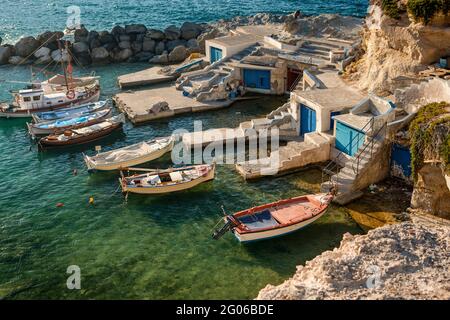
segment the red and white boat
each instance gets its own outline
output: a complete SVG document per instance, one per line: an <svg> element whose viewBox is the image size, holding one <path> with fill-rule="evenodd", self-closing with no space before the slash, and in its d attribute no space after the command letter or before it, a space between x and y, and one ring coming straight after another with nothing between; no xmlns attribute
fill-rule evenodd
<svg viewBox="0 0 450 320"><path fill-rule="evenodd" d="M296 197L275 202L255 207L238 212L234 214L225 216L224 220L224 224L221 228L214 231L213 239L218 239L230 230L241 243L249 242L268 239L288 234L298 230L312 223L317 220L325 214L333 198L333 194L316 194Z"/></svg>

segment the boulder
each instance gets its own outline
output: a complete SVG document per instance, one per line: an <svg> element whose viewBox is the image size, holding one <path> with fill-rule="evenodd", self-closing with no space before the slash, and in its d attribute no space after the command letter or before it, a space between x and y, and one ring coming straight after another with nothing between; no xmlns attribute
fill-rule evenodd
<svg viewBox="0 0 450 320"><path fill-rule="evenodd" d="M165 38L168 40L176 40L180 38L181 33L180 29L175 26L176 25L171 25L164 30Z"/></svg>
<svg viewBox="0 0 450 320"><path fill-rule="evenodd" d="M182 46L177 46L171 51L168 57L170 63L174 63L184 61L188 55L188 51L187 51L186 47Z"/></svg>
<svg viewBox="0 0 450 320"><path fill-rule="evenodd" d="M104 47L100 47L92 50L91 54L92 62L101 64L102 63L107 63L109 59L110 55L109 51L105 48Z"/></svg>
<svg viewBox="0 0 450 320"><path fill-rule="evenodd" d="M157 55L153 57L149 60L149 63L154 64L167 64L169 62L168 55L167 53L164 53L160 55Z"/></svg>
<svg viewBox="0 0 450 320"><path fill-rule="evenodd" d="M87 43L90 43L94 40L98 39L100 35L97 31L90 31L87 37Z"/></svg>
<svg viewBox="0 0 450 320"><path fill-rule="evenodd" d="M131 57L133 56L133 52L132 50L128 48L129 49L121 49L123 50L117 49L111 52L111 57L113 61L117 62L121 62L126 61Z"/></svg>
<svg viewBox="0 0 450 320"><path fill-rule="evenodd" d="M109 43L102 46L104 48L108 51L111 51L119 46L117 44L116 42L111 42L113 43Z"/></svg>
<svg viewBox="0 0 450 320"><path fill-rule="evenodd" d="M161 55L165 50L165 44L162 40L161 42L157 43L155 47L155 54L157 55Z"/></svg>
<svg viewBox="0 0 450 320"><path fill-rule="evenodd" d="M125 28L122 27L118 25L116 25L116 27L115 25L111 31L111 33L117 40L119 36L125 34L126 32Z"/></svg>
<svg viewBox="0 0 450 320"><path fill-rule="evenodd" d="M24 58L20 56L11 56L8 61L9 64L17 65L20 64L28 64L29 62L29 60L24 60Z"/></svg>
<svg viewBox="0 0 450 320"><path fill-rule="evenodd" d="M143 43L138 41L135 41L131 43L131 48L133 51L133 52L137 53L141 51L142 51L143 45Z"/></svg>
<svg viewBox="0 0 450 320"><path fill-rule="evenodd" d="M15 45L15 49L16 55L23 57L26 57L30 55L41 45L39 41L38 41L33 37L29 36L31 37L25 37L19 40Z"/></svg>
<svg viewBox="0 0 450 320"><path fill-rule="evenodd" d="M58 49L51 52L51 57L53 61L58 62L65 61L63 62L68 62L69 57L66 50L61 51L61 50Z"/></svg>
<svg viewBox="0 0 450 320"><path fill-rule="evenodd" d="M59 31L55 32L49 31L47 31L41 34L36 37L36 40L40 42L41 45L55 42L63 37L64 37L64 33Z"/></svg>
<svg viewBox="0 0 450 320"><path fill-rule="evenodd" d="M104 31L99 33L99 41L100 41L102 45L110 43L116 42L116 37L115 39L114 35L113 35L106 31Z"/></svg>
<svg viewBox="0 0 450 320"><path fill-rule="evenodd" d="M199 48L199 44L197 40L198 39L189 39L191 40L187 41L186 46L188 48Z"/></svg>
<svg viewBox="0 0 450 320"><path fill-rule="evenodd" d="M142 42L144 39L146 35L147 34L136 34L135 37L135 41Z"/></svg>
<svg viewBox="0 0 450 320"><path fill-rule="evenodd" d="M3 39L0 37L0 46L2 43Z"/></svg>
<svg viewBox="0 0 450 320"><path fill-rule="evenodd" d="M155 29L151 29L147 31L146 37L155 40L164 40L165 38L165 33L162 31Z"/></svg>
<svg viewBox="0 0 450 320"><path fill-rule="evenodd" d="M181 33L181 37L186 40L188 40L196 38L199 36L202 30L202 28L200 25L190 22L184 22L180 29Z"/></svg>
<svg viewBox="0 0 450 320"><path fill-rule="evenodd" d="M119 40L118 42L126 41L130 42L131 40L131 39L130 35L124 34L119 36Z"/></svg>
<svg viewBox="0 0 450 320"><path fill-rule="evenodd" d="M149 38L144 38L144 40L142 44L142 51L149 52L153 52L155 51L156 41Z"/></svg>
<svg viewBox="0 0 450 320"><path fill-rule="evenodd" d="M81 28L75 30L74 34L74 38L75 42L83 42L87 41L87 37L89 36L89 31L83 26L79 27Z"/></svg>
<svg viewBox="0 0 450 320"><path fill-rule="evenodd" d="M147 29L145 25L141 24L131 24L133 25L129 25L125 26L125 32L128 34L139 34L144 33L144 35L147 31Z"/></svg>
<svg viewBox="0 0 450 320"><path fill-rule="evenodd" d="M119 41L118 47L121 49L130 49L131 47L131 43L128 41L121 41L120 43Z"/></svg>
<svg viewBox="0 0 450 320"><path fill-rule="evenodd" d="M173 40L169 41L166 43L166 47L169 52L173 50L175 47L180 46L185 46L187 41L179 39L177 40Z"/></svg>
<svg viewBox="0 0 450 320"><path fill-rule="evenodd" d="M83 42L77 42L73 44L72 49L75 54L79 54L89 52L89 47L87 43Z"/></svg>
<svg viewBox="0 0 450 320"><path fill-rule="evenodd" d="M102 45L101 41L97 38L98 39L92 39L89 43L89 47L91 50L98 47L102 46Z"/></svg>
<svg viewBox="0 0 450 320"><path fill-rule="evenodd" d="M33 63L38 64L47 64L51 62L52 60L51 53L51 49L50 49L46 47L41 47L41 48L37 50L34 54L37 60Z"/></svg>
<svg viewBox="0 0 450 320"><path fill-rule="evenodd" d="M87 66L91 64L92 62L92 60L90 54L86 52L87 53L78 54L76 57L76 61L77 65L83 66Z"/></svg>
<svg viewBox="0 0 450 320"><path fill-rule="evenodd" d="M0 49L0 65L7 64L11 56L13 55L14 51L12 47L10 46L1 46Z"/></svg>
<svg viewBox="0 0 450 320"><path fill-rule="evenodd" d="M205 51L205 41L213 39L219 36L220 35L220 31L218 29L214 28L211 29L199 35L197 39L201 52L204 53Z"/></svg>
<svg viewBox="0 0 450 320"><path fill-rule="evenodd" d="M154 54L150 52L147 52L143 51L138 53L134 56L136 62L148 62L152 57L153 59Z"/></svg>

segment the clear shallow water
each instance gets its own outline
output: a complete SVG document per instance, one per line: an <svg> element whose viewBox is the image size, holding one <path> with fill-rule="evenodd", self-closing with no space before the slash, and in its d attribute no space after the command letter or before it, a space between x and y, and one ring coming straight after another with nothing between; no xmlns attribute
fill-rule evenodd
<svg viewBox="0 0 450 320"><path fill-rule="evenodd" d="M93 146L40 154L30 143L23 120L0 120L0 170L4 179L0 189L0 296L12 299L27 298L102 299L110 298L179 299L233 299L254 298L267 283L278 284L292 275L296 266L337 245L345 232L357 233L361 231L343 209L332 208L328 214L304 230L279 239L243 246L229 234L219 241L210 240L211 229L220 218L222 204L230 212L288 197L317 192L321 176L320 171L312 170L292 175L249 183L244 182L232 166L219 166L215 180L188 191L170 195L150 197L131 195L126 204L121 193L115 193L118 186L117 173L102 173L90 175L85 170L81 152L93 152ZM106 149L137 142L147 138L169 134L176 128L192 129L192 120L201 120L206 127L235 126L242 121L266 114L281 104L283 98L265 98L244 103L219 111L178 117L134 128L127 124L126 134L115 135L102 143ZM144 65L119 65L95 69L102 78L102 86L105 97L116 92L115 79L117 75L140 69ZM69 265L80 265L82 277L82 291L66 290L66 270ZM26 81L30 75L27 68L0 67L0 72L12 79ZM9 98L8 90L16 86L0 82L0 100ZM152 165L160 167L169 166L171 157L167 156ZM96 204L90 207L88 200L92 195ZM56 208L58 202L64 203L64 207ZM73 176L73 169L78 169L78 175Z"/></svg>
<svg viewBox="0 0 450 320"><path fill-rule="evenodd" d="M223 0L219 1L201 0L186 1L182 0L114 0L107 1L99 0L80 0L76 1L60 0L46 1L24 0L15 1L11 0L3 0L0 15L0 35L6 42L12 42L25 35L36 35L46 30L61 30L65 28L68 16L67 7L74 5L81 7L81 23L85 24L89 29L100 30L109 30L116 24L143 23L150 27L163 28L171 24L181 25L184 21L209 22L224 18L229 18L239 15L249 15L261 12L270 12L278 14L289 13L299 9L308 14L331 13L338 13L346 15L364 16L367 9L368 0L281 0L277 1L269 0L255 0L251 1L233 0ZM17 7L23 8L17 15Z"/></svg>

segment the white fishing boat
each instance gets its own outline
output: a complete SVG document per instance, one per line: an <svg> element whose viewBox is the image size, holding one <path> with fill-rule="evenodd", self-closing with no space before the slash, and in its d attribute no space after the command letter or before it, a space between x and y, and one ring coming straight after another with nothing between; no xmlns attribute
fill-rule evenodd
<svg viewBox="0 0 450 320"><path fill-rule="evenodd" d="M68 48L68 44L66 41L66 51L60 48L61 54L68 57L67 67L65 62L61 58L61 65L64 75L57 75L43 82L38 82L32 81L27 88L16 92L12 92L13 98L13 103L0 103L0 117L11 118L16 118L31 117L34 113L50 111L98 101L100 96L100 91L99 78L94 76L80 77L72 77L73 69L71 63L71 59Z"/></svg>
<svg viewBox="0 0 450 320"><path fill-rule="evenodd" d="M121 173L120 184L124 193L149 194L162 194L185 190L192 188L200 184L214 179L215 175L215 164L209 165L196 165L187 167L175 168L164 170L129 168L130 171L143 171L143 174L138 174L126 177L122 170Z"/></svg>
<svg viewBox="0 0 450 320"><path fill-rule="evenodd" d="M96 102L73 107L69 108L65 108L61 110L57 111L53 111L37 113L32 115L34 123L37 123L62 119L85 115L100 111L107 108L111 107L111 100L100 101Z"/></svg>
<svg viewBox="0 0 450 320"><path fill-rule="evenodd" d="M96 171L94 170L105 171L118 170L142 164L159 158L173 149L174 141L174 137L167 137L165 138L158 138L142 142L121 148L101 153L94 156L90 156L84 155L84 159L89 171Z"/></svg>
<svg viewBox="0 0 450 320"><path fill-rule="evenodd" d="M303 228L317 220L325 214L330 204L334 197L334 193L328 194L318 194L295 197L247 209L224 217L222 227L214 231L212 238L217 240L230 230L241 243L269 239L289 234Z"/></svg>
<svg viewBox="0 0 450 320"><path fill-rule="evenodd" d="M76 129L89 126L103 121L108 118L112 116L112 108L108 108L97 112L85 115L78 116L43 122L37 123L27 123L28 131L31 136L46 135L50 134L64 131L70 129Z"/></svg>

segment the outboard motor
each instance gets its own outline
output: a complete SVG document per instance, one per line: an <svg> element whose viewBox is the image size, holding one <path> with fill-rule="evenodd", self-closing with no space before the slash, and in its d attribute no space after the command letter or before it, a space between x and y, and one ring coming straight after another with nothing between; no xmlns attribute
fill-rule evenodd
<svg viewBox="0 0 450 320"><path fill-rule="evenodd" d="M215 229L212 235L212 237L214 240L218 240L219 239L225 234L230 231L235 227L237 226L237 225L234 218L233 217L228 215L225 219L226 219L225 223L224 224L221 228Z"/></svg>

